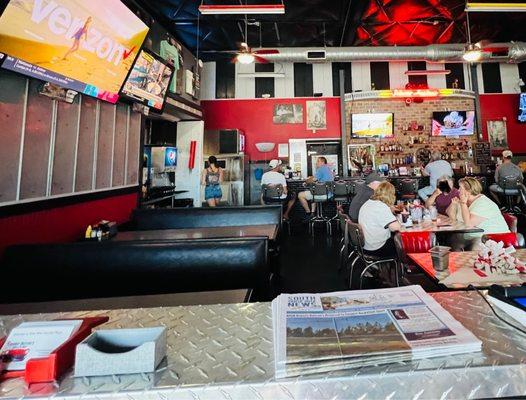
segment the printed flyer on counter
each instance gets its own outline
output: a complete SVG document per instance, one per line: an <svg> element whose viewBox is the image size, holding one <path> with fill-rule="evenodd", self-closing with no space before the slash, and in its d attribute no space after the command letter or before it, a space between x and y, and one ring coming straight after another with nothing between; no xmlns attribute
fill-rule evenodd
<svg viewBox="0 0 526 400"><path fill-rule="evenodd" d="M277 378L363 366L440 356L480 351L482 342L457 321L418 285L409 287L339 292L321 294L282 294L272 302L274 332L275 368Z"/></svg>

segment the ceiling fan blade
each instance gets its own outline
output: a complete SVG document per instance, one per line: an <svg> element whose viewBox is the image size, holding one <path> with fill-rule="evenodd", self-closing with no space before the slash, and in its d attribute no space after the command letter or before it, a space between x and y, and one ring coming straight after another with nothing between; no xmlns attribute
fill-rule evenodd
<svg viewBox="0 0 526 400"><path fill-rule="evenodd" d="M268 54L279 54L279 50L275 49L264 49L260 50L256 50L253 54L263 55Z"/></svg>
<svg viewBox="0 0 526 400"><path fill-rule="evenodd" d="M256 63L265 64L270 62L264 58L259 56L254 53L251 53L254 55L254 59Z"/></svg>

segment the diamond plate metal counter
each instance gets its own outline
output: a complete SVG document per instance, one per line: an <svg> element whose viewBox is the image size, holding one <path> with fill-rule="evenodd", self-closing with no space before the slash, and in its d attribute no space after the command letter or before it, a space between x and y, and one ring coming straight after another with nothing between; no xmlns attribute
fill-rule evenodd
<svg viewBox="0 0 526 400"><path fill-rule="evenodd" d="M4 335L21 321L106 315L111 319L100 328L164 326L169 330L168 339L167 360L155 374L115 376L96 378L74 378L70 372L58 386L42 385L25 388L22 379L4 381L0 386L0 398L40 397L98 399L104 398L136 400L143 399L173 399L193 400L224 399L230 400L265 399L410 399L463 399L526 395L526 337L499 321L475 292L451 292L432 295L449 312L483 341L483 352L451 357L444 357L418 361L355 369L320 375L312 375L275 381L273 369L272 324L270 303L180 307L63 313L0 317L0 334Z"/></svg>

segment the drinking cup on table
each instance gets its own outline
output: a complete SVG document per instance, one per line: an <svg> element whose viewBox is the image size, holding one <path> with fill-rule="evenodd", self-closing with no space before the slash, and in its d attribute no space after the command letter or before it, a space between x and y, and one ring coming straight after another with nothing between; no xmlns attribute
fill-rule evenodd
<svg viewBox="0 0 526 400"><path fill-rule="evenodd" d="M436 207L434 206L430 206L429 209L429 213L432 221L435 222L437 221L438 215L438 211Z"/></svg>

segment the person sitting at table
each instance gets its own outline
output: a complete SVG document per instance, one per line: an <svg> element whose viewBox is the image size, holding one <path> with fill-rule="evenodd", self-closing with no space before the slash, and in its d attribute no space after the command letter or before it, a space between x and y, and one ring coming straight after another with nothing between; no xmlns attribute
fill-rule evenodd
<svg viewBox="0 0 526 400"><path fill-rule="evenodd" d="M420 166L421 172L423 176L429 176L430 185L418 190L418 195L422 200L426 201L431 194L433 194L436 189L438 180L441 177L445 175L450 176L454 175L451 165L448 161L441 159L441 152L436 151L431 154L431 162L427 164L425 168Z"/></svg>
<svg viewBox="0 0 526 400"><path fill-rule="evenodd" d="M447 210L451 203L453 198L458 198L460 193L458 189L454 187L454 180L450 177L446 175L440 177L437 183L437 187L431 196L426 200L425 204L426 208L428 208L435 205L439 214L446 215Z"/></svg>
<svg viewBox="0 0 526 400"><path fill-rule="evenodd" d="M374 193L374 191L386 178L382 176L376 172L372 172L365 177L365 185L360 185L356 194L353 198L350 204L349 211L349 216L353 222L358 222L359 212L364 203L371 198Z"/></svg>
<svg viewBox="0 0 526 400"><path fill-rule="evenodd" d="M396 248L391 233L399 231L402 228L391 209L396 201L395 188L390 182L382 182L376 188L372 197L364 203L359 212L358 221L362 228L364 235L364 250L366 254L384 257L392 256L396 254Z"/></svg>
<svg viewBox="0 0 526 400"><path fill-rule="evenodd" d="M327 160L324 156L319 156L316 161L316 171L315 176L308 177L305 184L309 184L315 182L322 182L320 183L330 182L334 180L334 175L332 170L327 164ZM299 192L298 199L300 202L306 213L306 220L310 220L312 215L316 210L316 206L314 202L310 209L308 202L313 200L313 196L310 190Z"/></svg>
<svg viewBox="0 0 526 400"><path fill-rule="evenodd" d="M453 198L450 206L447 211L447 215L454 221L460 221L468 228L480 228L483 232L473 233L467 233L463 234L458 243L453 243L455 248L474 249L479 245L481 237L485 234L498 233L505 233L509 232L508 226L497 204L481 193L483 189L480 181L472 177L466 177L459 180L460 193L458 198Z"/></svg>
<svg viewBox="0 0 526 400"><path fill-rule="evenodd" d="M495 173L495 183L489 187L490 193L497 203L501 203L500 202L499 194L504 194L504 189L500 185L503 181L504 178L512 179L515 178L519 178L522 182L523 178L523 174L521 169L516 165L512 161L513 153L509 150L503 150L502 155L503 163L497 167ZM519 185L519 189L508 189L507 193L511 195L518 195L521 189Z"/></svg>
<svg viewBox="0 0 526 400"><path fill-rule="evenodd" d="M295 200L292 193L288 192L287 184L286 179L284 175L281 171L282 167L282 161L277 159L272 159L269 163L270 170L264 173L261 179L261 183L262 187L266 185L270 187L274 187L280 185L283 187L283 192L280 199L282 204L287 204L287 207L283 215L284 220L289 220L289 214L295 202ZM262 193L261 199L261 203L265 205L265 200Z"/></svg>

